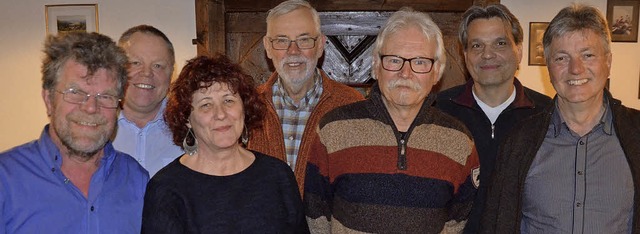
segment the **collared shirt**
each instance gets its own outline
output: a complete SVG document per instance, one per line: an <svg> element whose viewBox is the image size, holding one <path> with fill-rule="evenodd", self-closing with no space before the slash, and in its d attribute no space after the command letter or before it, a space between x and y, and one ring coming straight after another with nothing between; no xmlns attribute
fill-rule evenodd
<svg viewBox="0 0 640 234"><path fill-rule="evenodd" d="M313 109L318 103L323 90L322 85L322 79L317 69L316 70L313 86L300 101L299 105L296 105L291 97L290 97L280 81L281 78L274 84L272 89L273 93L272 100L276 111L279 117L282 126L287 157L287 162L292 169L293 170L295 168L299 147L301 143L302 136L304 132L307 121Z"/></svg>
<svg viewBox="0 0 640 234"><path fill-rule="evenodd" d="M144 193L149 177L147 171L128 155L116 151L110 143L105 144L103 157L97 170L92 176L87 197L61 172L62 156L49 135L48 124L44 129L39 139L4 152L0 154L0 233L140 233Z"/></svg>
<svg viewBox="0 0 640 234"><path fill-rule="evenodd" d="M143 128L139 128L134 122L128 120L121 111L118 118L118 128L114 139L113 144L116 149L132 156L147 170L151 176L178 157L184 153L180 147L174 144L171 132L164 121L163 114L165 110L167 101L165 97L162 103L161 107L154 119L148 122Z"/></svg>
<svg viewBox="0 0 640 234"><path fill-rule="evenodd" d="M588 133L582 137L570 130L558 111L557 106L553 114L545 139L535 157L527 175L524 186L521 229L522 233L630 233L632 223L634 190L631 171L613 126L611 110L605 100L605 111L599 123Z"/></svg>

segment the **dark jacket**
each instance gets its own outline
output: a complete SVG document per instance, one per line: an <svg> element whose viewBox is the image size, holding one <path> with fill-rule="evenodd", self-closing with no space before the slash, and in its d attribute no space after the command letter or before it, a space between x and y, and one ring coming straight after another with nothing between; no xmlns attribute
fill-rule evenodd
<svg viewBox="0 0 640 234"><path fill-rule="evenodd" d="M448 89L439 93L436 101L435 106L444 112L461 120L472 133L480 159L480 176L479 174L480 186L469 219L465 228L465 233L477 233L483 208L484 202L486 198L486 189L490 176L493 171L494 166L499 144L506 138L508 132L521 120L535 114L540 113L547 107L552 105L552 101L549 97L525 87L519 82L517 78L514 78L514 83L516 94L515 99L499 116L493 125L475 100L472 93L472 89L474 82L471 78L466 84Z"/></svg>
<svg viewBox="0 0 640 234"><path fill-rule="evenodd" d="M544 140L556 105L552 105L543 112L529 118L519 124L511 135L501 146L496 163L495 171L488 186L488 194L481 222L481 233L520 233L522 198L525 179L537 152ZM640 183L640 111L623 106L620 101L612 98L609 92L605 90L605 95L608 99L613 116L613 125L631 170L635 191L633 212L634 214L632 227L633 233L640 233L640 197L639 193Z"/></svg>

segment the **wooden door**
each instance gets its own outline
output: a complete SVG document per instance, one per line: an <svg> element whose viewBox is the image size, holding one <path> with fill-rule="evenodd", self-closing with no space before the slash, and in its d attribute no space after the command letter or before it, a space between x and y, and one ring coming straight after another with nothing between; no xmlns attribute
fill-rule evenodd
<svg viewBox="0 0 640 234"><path fill-rule="evenodd" d="M318 65L335 80L356 87L367 87L373 82L370 77L372 45L378 32L390 14L403 6L409 6L417 10L428 12L441 29L448 58L444 75L433 91L442 90L465 82L467 75L461 48L457 38L458 28L463 12L469 7L476 4L486 5L500 0L311 0L310 2L320 13L322 31L328 38L324 54ZM261 85L275 69L267 57L262 44L262 38L266 32L266 12L284 0L195 0L197 37L194 41L198 47L198 55L221 53L238 63Z"/></svg>

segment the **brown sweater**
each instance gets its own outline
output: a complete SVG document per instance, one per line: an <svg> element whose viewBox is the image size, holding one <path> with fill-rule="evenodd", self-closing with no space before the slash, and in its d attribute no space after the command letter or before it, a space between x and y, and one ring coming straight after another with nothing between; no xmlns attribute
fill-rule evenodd
<svg viewBox="0 0 640 234"><path fill-rule="evenodd" d="M308 120L302 137L295 168L295 175L301 195L303 193L304 183L304 178L306 171L307 161L310 153L310 146L314 138L318 137L316 130L320 119L326 113L338 107L358 101L364 100L363 96L356 90L331 79L321 70L323 90L318 104L314 108ZM258 92L267 105L262 127L251 131L247 148L253 150L272 156L281 160L286 161L286 154L284 142L284 136L279 118L273 106L272 97L272 87L279 77L275 71L266 82L258 87Z"/></svg>

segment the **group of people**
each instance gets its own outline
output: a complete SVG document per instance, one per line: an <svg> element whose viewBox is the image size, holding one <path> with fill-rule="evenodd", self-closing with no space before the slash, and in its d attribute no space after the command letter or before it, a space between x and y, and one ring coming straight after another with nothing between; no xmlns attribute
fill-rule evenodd
<svg viewBox="0 0 640 234"><path fill-rule="evenodd" d="M286 0L268 12L264 48L276 71L259 87L239 66L222 55L189 59L173 83L174 49L168 37L154 26L140 25L125 31L117 42L99 33L74 33L46 37L42 67L42 96L50 119L39 139L0 153L0 233L476 233L640 233L640 196L634 196L640 184L640 147L640 112L623 106L605 87L611 68L611 32L600 10L576 3L559 11L542 38L551 82L557 93L553 99L523 86L516 76L522 56L523 31L519 21L504 5L473 6L464 13L460 26L459 37L470 78L467 83L438 93L430 92L443 75L447 62L442 33L428 14L405 7L392 14L379 32L373 48L372 76L376 81L365 99L359 92L334 80L316 66L326 43L317 11L305 0Z"/></svg>

